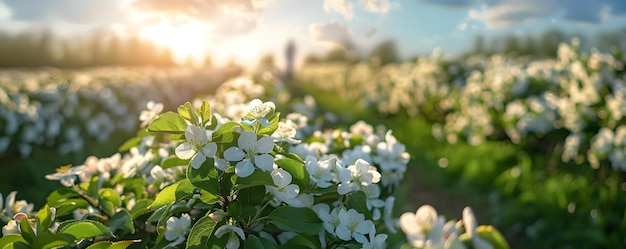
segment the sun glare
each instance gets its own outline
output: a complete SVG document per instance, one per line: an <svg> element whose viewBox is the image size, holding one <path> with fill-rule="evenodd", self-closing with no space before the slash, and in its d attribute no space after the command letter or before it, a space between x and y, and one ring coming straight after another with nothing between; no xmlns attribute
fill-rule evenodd
<svg viewBox="0 0 626 249"><path fill-rule="evenodd" d="M174 24L163 22L156 25L147 26L141 29L138 34L140 37L151 41L158 45L171 50L174 60L180 64L191 62L196 65L201 64L207 55L208 41L208 34L206 26L196 22L188 22L184 24Z"/></svg>

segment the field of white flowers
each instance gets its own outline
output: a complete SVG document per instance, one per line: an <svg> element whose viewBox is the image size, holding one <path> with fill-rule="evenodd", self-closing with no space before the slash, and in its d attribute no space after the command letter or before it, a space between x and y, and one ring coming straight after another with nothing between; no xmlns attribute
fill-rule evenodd
<svg viewBox="0 0 626 249"><path fill-rule="evenodd" d="M625 66L626 58L622 52L602 53L598 51L580 52L578 42L575 38L570 44L562 43L555 58L536 59L528 58L513 58L502 55L468 57L462 60L448 60L437 54L406 63L380 66L372 62L363 62L351 65L341 64L310 64L299 72L298 86L315 93L318 98L345 98L344 102L331 104L320 100L321 104L331 110L342 110L338 105L355 106L350 112L361 112L360 118L369 116L395 129L401 141L410 146L409 151L425 151L434 171L445 170L446 174L455 175L449 180L454 183L460 179L487 193L484 199L491 204L493 224L506 228L505 235L513 237L521 237L529 243L525 246L590 248L603 247L624 247L626 242L619 234L626 232L626 223L622 219L626 205L626 186L624 175L626 168L626 118L626 89ZM430 131L428 137L420 136L424 128Z"/></svg>
<svg viewBox="0 0 626 249"><path fill-rule="evenodd" d="M211 95L194 98L172 111L165 112L158 104L149 101L137 120L145 122L137 125L144 128L120 147L120 152L106 157L88 157L83 164L62 166L46 175L45 179L60 182L62 186L50 192L43 207L36 211L33 204L17 198L18 191L10 192L0 209L3 236L0 240L1 248L52 248L62 246L76 248L368 248L406 247L485 248L508 248L506 241L493 226L479 225L470 206L464 209L460 220L448 220L431 206L425 205L401 215L394 207L396 200L394 192L403 181L411 155L390 130L382 126L374 127L361 121L356 122L347 129L320 128L331 123L319 116L312 101L294 102L275 77L265 75L256 82L248 78L236 78L224 83ZM258 98L274 99L265 102ZM282 118L281 111L289 113Z"/></svg>
<svg viewBox="0 0 626 249"><path fill-rule="evenodd" d="M450 60L436 54L407 63L380 66L373 62L309 64L299 70L296 81L286 85L269 73L227 80L230 73L184 69L121 68L12 70L0 71L0 159L2 163L0 202L1 248L31 248L64 246L74 248L239 248L509 248L575 248L624 247L626 196L626 121L626 83L623 53L580 52L576 40L561 46L555 59L513 58L501 55ZM478 205L451 213L444 210L446 192L424 193L414 182L425 179L438 182L443 190L463 189L475 193ZM479 225L474 210L489 225Z"/></svg>

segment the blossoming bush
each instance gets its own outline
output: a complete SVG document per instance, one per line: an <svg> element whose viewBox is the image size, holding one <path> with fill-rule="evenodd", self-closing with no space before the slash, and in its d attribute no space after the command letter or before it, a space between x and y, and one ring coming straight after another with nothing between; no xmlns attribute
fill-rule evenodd
<svg viewBox="0 0 626 249"><path fill-rule="evenodd" d="M340 65L329 63L305 65L298 76L298 84L319 98L334 99L338 101L319 101L329 109L342 110L349 104L351 114L360 109L363 114L359 118L373 117L370 122L380 122L394 129L394 133L405 143L410 151L428 151L417 156L426 161L424 169L439 173L440 178L447 179L449 185L468 185L486 193L484 201L492 213L490 223L507 228L503 232L507 238L517 238L526 244L521 247L553 248L557 247L594 248L601 247L620 248L626 246L621 234L626 233L626 223L620 221L626 206L626 185L624 175L626 171L626 144L624 140L626 133L624 91L626 84L624 51L613 50L609 53L592 50L586 52L580 49L577 40L560 45L555 58L516 58L501 54L455 59L445 59L436 54L413 61L381 67L369 62L361 62L355 65Z"/></svg>
<svg viewBox="0 0 626 249"><path fill-rule="evenodd" d="M92 140L102 143L119 134L132 135L136 130L140 121L136 119L149 101L162 103L151 107L155 109L171 109L199 93L208 93L214 90L220 82L224 80L232 73L213 70L204 71L191 69L175 68L165 70L150 68L120 68L109 67L78 70L39 69L35 70L0 70L0 158L10 158L17 154L25 159L38 148L54 148L59 154L64 155L81 150L87 142Z"/></svg>
<svg viewBox="0 0 626 249"><path fill-rule="evenodd" d="M471 209L465 208L462 221L446 221L431 206L423 206L415 213L409 212L396 219L393 209L396 199L393 192L403 180L410 156L389 129L376 129L360 121L348 130L330 129L322 131L308 128L301 114L293 113L282 118L274 103L255 99L249 101L245 112L233 116L216 113L208 101L186 102L175 111L152 116L148 126L120 148L122 152L106 158L90 158L81 166L64 166L45 178L59 180L64 187L51 191L45 205L37 212L26 201L15 201L16 191L9 194L4 207L0 205L3 236L0 240L0 248L48 248L59 247L88 248L315 248L382 248L401 245L405 248L509 248L498 231L490 226L478 226ZM406 240L396 242L387 240L389 234L399 231L406 235Z"/></svg>

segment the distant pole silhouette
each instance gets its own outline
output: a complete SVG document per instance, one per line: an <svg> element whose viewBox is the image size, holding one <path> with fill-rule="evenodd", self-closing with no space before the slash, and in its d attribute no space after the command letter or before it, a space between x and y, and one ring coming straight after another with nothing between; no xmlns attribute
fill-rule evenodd
<svg viewBox="0 0 626 249"><path fill-rule="evenodd" d="M293 40L289 40L285 51L286 59L285 79L287 82L291 82L294 76L294 69L295 57L296 49L295 44Z"/></svg>

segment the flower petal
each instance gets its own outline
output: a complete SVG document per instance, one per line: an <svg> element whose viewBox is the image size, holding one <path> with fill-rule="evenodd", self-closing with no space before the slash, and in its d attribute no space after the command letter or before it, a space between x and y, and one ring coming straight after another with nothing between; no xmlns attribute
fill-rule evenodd
<svg viewBox="0 0 626 249"><path fill-rule="evenodd" d="M289 184L288 187L287 185L283 191L285 198L290 198L288 199L294 198L298 195L300 190L298 185L294 184Z"/></svg>
<svg viewBox="0 0 626 249"><path fill-rule="evenodd" d="M193 125L190 125L186 128L185 132L185 136L188 142L189 141L195 141L200 143L201 144L205 144L208 140L207 134L205 129L201 127Z"/></svg>
<svg viewBox="0 0 626 249"><path fill-rule="evenodd" d="M249 176L254 172L254 168L251 162L249 162L251 161L246 159L237 163L235 167L235 174L236 174L240 177L245 177Z"/></svg>
<svg viewBox="0 0 626 249"><path fill-rule="evenodd" d="M268 136L263 136L262 138L258 140L258 142L256 146L256 153L264 154L265 153L269 153L274 147L274 142L272 138Z"/></svg>
<svg viewBox="0 0 626 249"><path fill-rule="evenodd" d="M347 241L351 240L352 236L352 233L346 225L340 224L339 224L336 229L335 232L337 236L338 237L343 240L346 241Z"/></svg>
<svg viewBox="0 0 626 249"><path fill-rule="evenodd" d="M264 119L259 119L258 121L262 126L266 127L271 125L271 124L267 119L263 118Z"/></svg>
<svg viewBox="0 0 626 249"><path fill-rule="evenodd" d="M223 159L219 158L214 158L215 162L214 161L214 166L219 169L223 171L224 171L228 168L229 164L229 162Z"/></svg>
<svg viewBox="0 0 626 249"><path fill-rule="evenodd" d="M273 170L274 161L274 157L268 154L261 154L263 155L258 155L254 156L254 162L257 167L265 171L269 171Z"/></svg>
<svg viewBox="0 0 626 249"><path fill-rule="evenodd" d="M217 147L216 143L212 142L207 144L202 148L202 153L207 157L214 157L216 153L217 149Z"/></svg>
<svg viewBox="0 0 626 249"><path fill-rule="evenodd" d="M192 158L191 162L191 166L195 169L199 169L204 162L205 162L207 157L201 154L197 154L196 156Z"/></svg>
<svg viewBox="0 0 626 249"><path fill-rule="evenodd" d="M257 138L256 133L248 131L244 131L240 136L238 139L238 147L247 152L250 153L250 152L255 153L257 149Z"/></svg>
<svg viewBox="0 0 626 249"><path fill-rule="evenodd" d="M192 157L195 153L195 152L191 147L190 143L189 142L185 142L176 147L175 152L176 155L181 159L186 160Z"/></svg>
<svg viewBox="0 0 626 249"><path fill-rule="evenodd" d="M243 159L244 157L244 153L240 148L236 147L232 147L224 151L224 159L228 160L229 161L239 161Z"/></svg>

